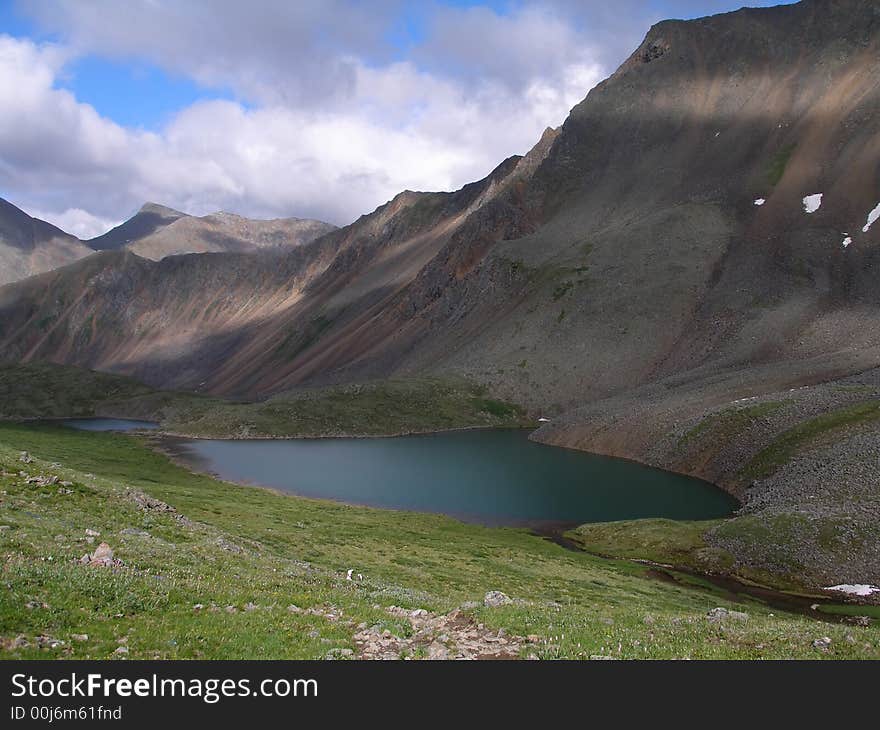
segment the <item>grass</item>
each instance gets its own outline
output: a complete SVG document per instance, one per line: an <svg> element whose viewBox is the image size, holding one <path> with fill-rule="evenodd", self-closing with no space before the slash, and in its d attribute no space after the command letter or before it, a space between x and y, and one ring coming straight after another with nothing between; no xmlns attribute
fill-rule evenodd
<svg viewBox="0 0 880 730"><path fill-rule="evenodd" d="M24 418L87 417L95 415L102 404L144 396L154 391L130 378L105 374L77 368L47 364L37 364L24 366L0 366L0 418Z"/></svg>
<svg viewBox="0 0 880 730"><path fill-rule="evenodd" d="M713 443L726 443L747 429L752 423L777 411L790 401L771 401L744 407L729 408L705 418L683 435L679 440L679 448L694 443L702 444L705 437L711 436Z"/></svg>
<svg viewBox="0 0 880 730"><path fill-rule="evenodd" d="M760 566L771 574L774 585L792 585L812 574L817 554L827 566L845 564L852 555L864 554L868 545L877 544L878 528L874 523L854 520L846 517L786 512L778 513L758 512L753 514L745 514L724 522L713 529L713 541L732 548L741 559ZM817 581L822 580L821 576L814 576ZM823 580L820 585L829 584Z"/></svg>
<svg viewBox="0 0 880 730"><path fill-rule="evenodd" d="M105 416L126 417L158 421L167 432L206 437L279 437L345 435L381 435L479 427L509 428L533 425L527 414L518 405L495 399L482 387L461 378L433 378L401 379L314 389L292 390L261 402L243 403L188 393L156 391L129 378L52 365L32 365L0 368L0 419L19 419Z"/></svg>
<svg viewBox="0 0 880 730"><path fill-rule="evenodd" d="M811 517L788 513L773 515L758 513L722 520L700 521L676 521L664 519L652 519L583 525L566 533L566 537L590 553L615 558L644 560L686 571L732 577L742 583L760 586L796 596L815 595L815 591L805 590L800 580L810 572L793 557L799 554L798 544L806 540L814 542L825 556L837 563L849 551L863 550L860 537L852 535L852 524L848 520ZM761 558L748 565L736 560L733 554L708 539L709 535L719 538L722 545L736 544L738 556L753 553ZM867 606L848 606L854 615L874 615ZM757 565L771 566L772 571Z"/></svg>
<svg viewBox="0 0 880 730"><path fill-rule="evenodd" d="M525 412L517 405L492 398L485 389L463 380L425 378L408 380L394 380L326 388L292 391L255 404L234 404L215 399L187 401L180 407L166 408L162 419L163 427L173 432L205 436L272 437L346 435L383 435L478 427L521 427L531 423Z"/></svg>
<svg viewBox="0 0 880 730"><path fill-rule="evenodd" d="M638 559L706 571L719 572L729 571L733 565L733 557L724 551L708 546L702 537L708 530L721 524L721 520L709 521L677 521L666 519L646 519L642 520L582 525L566 533L567 537L591 553L630 559Z"/></svg>
<svg viewBox="0 0 880 730"><path fill-rule="evenodd" d="M743 481L750 481L768 476L787 463L807 446L840 430L861 426L880 420L880 401L870 400L826 413L801 423L782 434L749 461L739 473Z"/></svg>
<svg viewBox="0 0 880 730"><path fill-rule="evenodd" d="M829 615L842 616L862 616L871 618L875 620L880 620L880 606L862 606L838 604L822 605L818 610Z"/></svg>
<svg viewBox="0 0 880 730"><path fill-rule="evenodd" d="M107 658L125 646L128 658L321 658L332 648L353 648L352 637L358 623L378 624L398 633L408 629L380 608L392 604L444 612L467 601L480 601L487 590L504 590L515 602L499 609L469 608L485 625L521 635L536 634L541 640L528 649L543 658L586 658L597 654L628 658L849 658L877 656L880 633L877 628L817 623L804 617L775 612L758 603L733 603L707 585L674 585L651 579L643 565L568 551L521 530L482 528L439 516L375 510L291 497L261 489L235 486L186 471L148 448L139 437L0 423L0 555L4 588L0 593L0 656L11 658ZM114 549L124 568L92 568L75 562L87 549L85 529L96 530ZM707 622L705 612L716 604L750 612L749 621L723 626ZM143 510L132 496L142 492L170 504L177 512ZM305 609L340 608L342 621L287 611L291 603ZM28 475L56 475L70 486L26 484ZM675 539L686 549L697 526L684 525ZM831 651L822 654L811 646L814 638L831 636ZM54 648L38 648L36 637L43 635L65 642ZM364 574L364 581L346 581L348 568ZM30 464L18 460L23 449L36 459ZM670 527L657 524L658 536ZM29 644L16 645L19 635Z"/></svg>

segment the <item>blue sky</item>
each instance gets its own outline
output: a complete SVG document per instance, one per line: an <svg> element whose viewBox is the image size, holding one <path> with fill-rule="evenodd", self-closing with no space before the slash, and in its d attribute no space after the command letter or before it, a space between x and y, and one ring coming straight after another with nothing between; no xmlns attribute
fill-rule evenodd
<svg viewBox="0 0 880 730"><path fill-rule="evenodd" d="M122 125L156 129L166 123L175 112L204 98L231 98L229 90L207 89L182 74L168 73L155 64L136 58L122 59L110 58L97 54L89 54L76 59L67 66L57 84L73 91L77 98L89 103L100 112ZM0 0L0 32L19 38L27 38L42 42L63 42L63 34L47 32L28 16L24 5L16 0Z"/></svg>
<svg viewBox="0 0 880 730"><path fill-rule="evenodd" d="M451 188L480 177L506 156L527 151L547 125L559 125L571 107L634 50L652 23L665 17L688 18L736 9L741 3L724 0L618 0L613 4L580 0L432 0L416 3L399 0L261 0L248 4L233 0L26 0L0 0L0 79L10 95L9 124L4 127L0 109L0 195L84 236L125 218L148 198L199 214L223 207L252 216L310 215L343 224L403 189ZM751 6L780 4L751 0Z"/></svg>

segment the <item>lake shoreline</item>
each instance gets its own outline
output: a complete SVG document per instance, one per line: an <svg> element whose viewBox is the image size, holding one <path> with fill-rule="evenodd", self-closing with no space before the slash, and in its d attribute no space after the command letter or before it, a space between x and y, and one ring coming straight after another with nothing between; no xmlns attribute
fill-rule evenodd
<svg viewBox="0 0 880 730"><path fill-rule="evenodd" d="M408 512L454 520L461 523L478 524L489 529L514 529L526 531L538 538L551 541L565 549L583 552L605 559L620 559L587 549L564 536L567 529L576 526L577 522L560 522L549 525L538 525L534 521L508 525L469 520L457 515L430 510L398 508L360 503L320 496L297 494L275 486L225 478L217 472L193 463L194 454L183 457L173 445L176 440L205 440L242 442L253 441L272 442L286 440L292 441L358 439L388 439L398 437L439 435L458 432L505 431L528 431L533 434L534 430L526 428L497 428L477 426L426 431L411 431L398 434L326 434L311 436L239 437L221 438L179 434L158 429L130 431L126 433L145 439L151 449L163 455L177 466L193 474L208 476L231 485L259 489L277 495L307 500L396 512ZM785 610L791 610L791 598L800 603L804 594L770 584L752 583L734 571L720 572L678 565L631 559L633 562L650 564L658 570L704 578L718 587L736 586L738 592L760 600L768 598L768 593L774 593L773 600L785 600L788 606L777 605ZM806 593L818 599L815 603L855 606L873 606L873 602L854 599L842 601L830 599L827 594ZM667 473L677 473L632 459L596 454ZM837 619L817 611L798 611L819 620L833 621ZM57 423L66 419L27 419L31 422L38 421ZM560 450L580 453L589 453L582 450L557 446ZM532 439L530 434L529 440L541 446L555 446ZM712 485L730 496L736 497L719 485ZM666 579L677 580L672 574Z"/></svg>
<svg viewBox="0 0 880 730"><path fill-rule="evenodd" d="M149 442L178 462L233 483L266 486L299 496L328 499L348 504L442 514L481 525L539 528L561 524L568 528L584 523L655 517L692 520L721 518L732 514L739 505L730 495L707 482L626 461L565 449L555 449L529 440L529 429L459 429L448 432L386 438L286 439L198 439L149 431Z"/></svg>
<svg viewBox="0 0 880 730"><path fill-rule="evenodd" d="M550 539L551 534L563 538L564 530L578 526L579 522L541 521L530 521L515 525L493 524L470 520L462 516L433 511L415 510L402 508L384 507L362 503L356 503L324 497L308 496L287 491L281 488L254 482L231 480L207 467L207 462L192 451L184 457L181 450L174 447L174 442L190 440L186 437L167 436L150 432L134 434L140 436L158 436L144 439L148 448L166 457L175 465L196 476L207 476L220 482L239 487L264 490L278 496L367 509L431 516L446 520L453 520L462 524L475 525L489 529L512 529L525 531L541 539ZM205 463L205 468L199 467L199 462ZM581 548L577 548L577 552L586 552ZM468 430L472 429L455 429L455 431ZM279 439L265 439L270 441Z"/></svg>
<svg viewBox="0 0 880 730"><path fill-rule="evenodd" d="M68 643L83 653L110 657L118 646L116 638L134 629L129 656L134 659L168 658L231 659L260 654L273 659L316 659L328 654L327 635L346 647L361 621L369 627L387 620L386 605L443 615L459 606L492 631L539 636L533 647L540 658L576 659L602 653L609 631L623 634L621 659L817 658L811 643L819 636L831 636L830 658L875 658L876 628L819 623L771 609L745 596L732 603L722 591L696 580L680 587L646 574L646 567L570 553L518 529L486 529L437 515L400 514L391 510L343 508L325 501L289 498L266 489L248 489L191 474L143 445L142 439L48 427L0 427L0 462L16 465L22 450L34 456L34 463L19 468L33 474L54 474L82 486L76 499L60 495L34 501L34 491L15 475L0 477L16 509L9 536L26 533L9 568L19 590L57 607L77 605L76 624L54 629L50 635L68 641L71 630L89 634L89 644ZM126 565L118 570L85 569L73 559L83 553L80 537L86 528L99 531ZM20 601L7 602L7 621L15 621L12 636L46 631ZM716 606L749 613L748 622L730 617L724 642L706 641L722 634L707 611ZM514 603L502 610L483 608L484 595L491 590L503 591ZM17 658L46 658L46 649L31 641L30 646L10 652ZM338 623L326 624L311 609L340 616ZM124 617L118 603L121 578L127 591ZM565 641L560 640L559 622L565 622Z"/></svg>
<svg viewBox="0 0 880 730"><path fill-rule="evenodd" d="M372 434L360 432L350 432L285 435L204 435L163 429L158 421L156 429L132 429L124 432L130 435L148 436L166 442L177 440L247 442L314 441L389 439L408 437L429 436L457 433L499 431L528 431L528 441L541 446L622 461L660 472L698 480L723 492L735 501L737 507L727 518L733 517L744 505L743 499L726 484L713 482L688 471L667 468L635 458L597 451L588 451L574 447L550 443L534 438L544 424L536 423L526 426L483 426L479 425L425 430L404 430ZM157 450L169 457L178 465L190 467L179 454L156 445ZM50 419L25 419L34 422L46 422L60 425L71 420L90 420L87 418L54 418ZM143 420L117 415L93 416L94 419ZM231 483L242 484L233 480L227 480L215 472L208 470L199 472ZM252 484L243 484L247 486L267 486Z"/></svg>
<svg viewBox="0 0 880 730"><path fill-rule="evenodd" d="M521 426L496 426L490 425L482 426L476 425L459 427L423 430L405 430L372 434L357 432L324 433L285 435L215 435L194 434L161 429L152 430L148 433L174 438L198 440L231 441L255 441L318 440L364 439L387 439L414 436L425 436L475 431L528 431L532 433L537 429L537 425Z"/></svg>
<svg viewBox="0 0 880 730"><path fill-rule="evenodd" d="M301 440L388 439L406 437L439 435L451 433L491 431L529 431L529 441L543 446L616 459L663 472L699 480L711 485L724 492L736 501L740 510L745 504L741 494L736 492L732 483L711 481L692 471L661 466L648 460L597 450L587 450L534 438L545 424L536 422L525 426L507 426L477 425L447 428L435 428L423 430L409 429L381 433L345 432L332 433L320 432L306 434L300 433L289 435L254 435L232 434L209 435L163 429L160 424L156 429L132 429L124 432L130 435L146 435L172 439L179 439L245 442ZM8 420L13 423L22 423L60 425L70 420L111 419L146 421L150 420L113 413L84 417L22 418Z"/></svg>
<svg viewBox="0 0 880 730"><path fill-rule="evenodd" d="M589 555L604 560L621 560L651 567L647 575L653 579L673 583L692 590L699 587L688 582L687 578L704 579L727 593L730 600L737 601L746 596L773 608L799 614L817 621L838 624L850 620L846 615L823 611L818 607L831 606L871 606L871 602L855 599L841 600L822 593L792 591L750 581L732 572L719 572L674 564L668 564L644 559L624 558L591 550L566 536L567 531L579 525L577 521L531 521L520 524L489 524L467 520L460 516L439 512L378 506L335 499L297 494L269 485L227 479L207 467L203 469L198 466L199 456L192 452L185 458L174 446L175 441L191 440L187 437L171 437L150 431L149 447L165 456L175 464L191 473L210 477L235 486L261 489L280 496L400 513L411 513L433 516L444 520L449 519L466 524L475 524L490 529L507 529L522 530L541 540L551 542L566 550ZM279 439L263 439L270 442ZM459 431L474 429L455 429Z"/></svg>

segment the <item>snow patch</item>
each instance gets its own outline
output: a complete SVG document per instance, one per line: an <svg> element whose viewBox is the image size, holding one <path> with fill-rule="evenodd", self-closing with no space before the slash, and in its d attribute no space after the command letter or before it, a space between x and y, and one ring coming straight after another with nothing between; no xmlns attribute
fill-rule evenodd
<svg viewBox="0 0 880 730"><path fill-rule="evenodd" d="M876 592L880 592L880 588L871 585L861 584L843 584L824 588L824 590L834 591L863 597L871 595Z"/></svg>
<svg viewBox="0 0 880 730"><path fill-rule="evenodd" d="M550 419L543 417L542 417L538 419L539 424L540 423L545 423L550 422Z"/></svg>
<svg viewBox="0 0 880 730"><path fill-rule="evenodd" d="M754 205L759 207L764 205L766 203L766 199L761 198L754 200Z"/></svg>
<svg viewBox="0 0 880 730"><path fill-rule="evenodd" d="M804 197L803 202L805 212L809 214L815 213L821 207L823 196L822 192Z"/></svg>
<svg viewBox="0 0 880 730"><path fill-rule="evenodd" d="M848 233L843 235L847 236L843 239L842 245L844 249L848 248L848 246L852 244L852 240Z"/></svg>
<svg viewBox="0 0 880 730"><path fill-rule="evenodd" d="M871 227L880 217L880 203L869 214L867 219L867 223L862 229L864 233L868 233Z"/></svg>

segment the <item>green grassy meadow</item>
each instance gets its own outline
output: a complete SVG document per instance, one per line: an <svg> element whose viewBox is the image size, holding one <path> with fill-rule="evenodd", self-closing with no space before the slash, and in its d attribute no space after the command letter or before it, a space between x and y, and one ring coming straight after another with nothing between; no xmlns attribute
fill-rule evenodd
<svg viewBox="0 0 880 730"><path fill-rule="evenodd" d="M607 656L618 658L877 658L880 653L880 629L785 613L744 597L732 597L703 580L672 582L655 579L650 568L629 558L664 556L656 537L611 559L569 550L519 529L483 528L440 516L384 511L286 496L262 489L229 484L179 468L139 436L83 432L50 426L4 424L0 426L0 552L3 588L0 592L0 655L4 658L89 658L320 659L334 649L356 649L352 637L359 627L377 625L402 636L412 627L384 610L392 605L443 613L460 606L488 627L538 639L521 650L544 659ZM81 565L77 559L106 540L122 564L112 567ZM711 623L705 613L716 605L748 612L748 620ZM696 528L683 526L674 542L681 554L694 552ZM514 603L498 608L484 608L481 598L490 590L504 591ZM828 649L813 648L814 640L830 637ZM599 536L585 537L585 545L600 544ZM364 579L345 580L349 568ZM25 450L34 461L20 461Z"/></svg>

